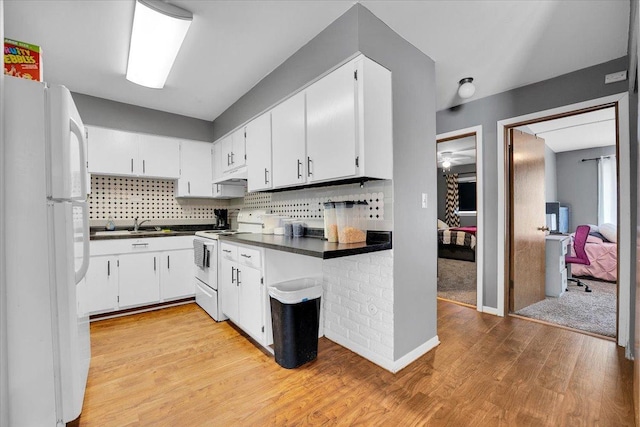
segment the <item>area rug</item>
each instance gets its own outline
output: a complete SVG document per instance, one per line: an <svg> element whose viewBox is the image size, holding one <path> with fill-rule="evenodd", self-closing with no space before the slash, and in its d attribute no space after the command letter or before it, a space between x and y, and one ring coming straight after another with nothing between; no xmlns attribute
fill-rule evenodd
<svg viewBox="0 0 640 427"><path fill-rule="evenodd" d="M438 258L438 278L437 293L438 297L468 304L476 306L477 301L476 266L475 262L463 261L442 258Z"/></svg>
<svg viewBox="0 0 640 427"><path fill-rule="evenodd" d="M609 337L616 337L616 284L608 282L580 279L590 286L592 293L585 293L583 287L578 287L575 283L569 282L568 291L558 298L548 297L544 300L519 310L515 314L577 329Z"/></svg>

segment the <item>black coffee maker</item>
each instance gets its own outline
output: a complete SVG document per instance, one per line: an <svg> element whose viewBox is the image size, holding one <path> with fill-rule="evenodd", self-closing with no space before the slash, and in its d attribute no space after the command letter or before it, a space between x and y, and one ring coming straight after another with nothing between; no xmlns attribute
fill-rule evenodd
<svg viewBox="0 0 640 427"><path fill-rule="evenodd" d="M214 213L216 217L216 221L215 228L218 229L227 229L228 227L228 213L227 209L214 209Z"/></svg>

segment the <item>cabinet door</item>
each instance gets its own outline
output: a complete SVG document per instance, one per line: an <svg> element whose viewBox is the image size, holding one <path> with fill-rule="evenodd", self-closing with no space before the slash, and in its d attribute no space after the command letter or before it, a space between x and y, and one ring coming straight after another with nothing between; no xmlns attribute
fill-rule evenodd
<svg viewBox="0 0 640 427"><path fill-rule="evenodd" d="M116 310L118 307L118 261L116 256L96 256L90 258L90 265L85 278L84 312L88 314L100 312Z"/></svg>
<svg viewBox="0 0 640 427"><path fill-rule="evenodd" d="M315 83L306 90L307 120L307 140L308 182L329 180L356 175L356 85L354 64L346 64Z"/></svg>
<svg viewBox="0 0 640 427"><path fill-rule="evenodd" d="M237 280L239 283L239 325L249 334L261 342L263 341L263 307L264 301L262 279L260 270L243 266L239 266L239 270L237 274Z"/></svg>
<svg viewBox="0 0 640 427"><path fill-rule="evenodd" d="M273 187L276 188L305 183L307 173L306 169L305 142L305 93L301 92L285 101L272 110L272 140L273 176Z"/></svg>
<svg viewBox="0 0 640 427"><path fill-rule="evenodd" d="M88 168L90 173L113 175L133 175L137 173L135 166L138 156L138 135L132 133L109 129L92 127L88 127Z"/></svg>
<svg viewBox="0 0 640 427"><path fill-rule="evenodd" d="M231 164L233 169L246 165L246 128L242 127L236 131L232 135L232 143Z"/></svg>
<svg viewBox="0 0 640 427"><path fill-rule="evenodd" d="M249 123L246 127L246 144L247 164L248 192L268 189L272 188L272 180L271 137L271 117L270 113L266 113Z"/></svg>
<svg viewBox="0 0 640 427"><path fill-rule="evenodd" d="M193 280L194 272L193 249L179 250L163 252L159 254L159 262L161 266L160 287L160 295L162 300L168 300L191 296L195 294L194 282Z"/></svg>
<svg viewBox="0 0 640 427"><path fill-rule="evenodd" d="M219 276L220 280L219 285L219 305L223 313L233 321L239 324L239 314L238 299L239 291L237 283L237 267L236 263L230 260L223 258L220 263L220 267Z"/></svg>
<svg viewBox="0 0 640 427"><path fill-rule="evenodd" d="M120 268L119 271L119 304L120 308L155 303L159 301L159 275L160 267L157 253L141 253L133 254L121 255L119 259Z"/></svg>
<svg viewBox="0 0 640 427"><path fill-rule="evenodd" d="M176 139L151 135L141 135L139 137L139 153L138 168L139 174L146 176L176 179L180 177L180 165L179 161L180 155L180 143Z"/></svg>
<svg viewBox="0 0 640 427"><path fill-rule="evenodd" d="M212 197L211 179L212 177L212 162L211 158L212 154L212 143L193 141L182 141L181 145L180 156L181 174L178 183L178 197Z"/></svg>
<svg viewBox="0 0 640 427"><path fill-rule="evenodd" d="M231 161L233 149L233 135L229 135L219 142L221 150L220 159L220 163L222 167L222 172L233 170L234 166Z"/></svg>
<svg viewBox="0 0 640 427"><path fill-rule="evenodd" d="M222 154L222 141L213 144L212 151L212 179L214 181L222 176L224 170L222 160L223 155Z"/></svg>

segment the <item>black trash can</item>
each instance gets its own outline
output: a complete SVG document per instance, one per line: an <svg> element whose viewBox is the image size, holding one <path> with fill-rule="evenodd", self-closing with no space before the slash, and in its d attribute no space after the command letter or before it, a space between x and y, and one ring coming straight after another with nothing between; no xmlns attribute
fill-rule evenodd
<svg viewBox="0 0 640 427"><path fill-rule="evenodd" d="M280 366L290 369L298 367L317 358L319 321L322 287L320 281L308 278L304 278L275 284L269 288L274 345L275 360Z"/></svg>

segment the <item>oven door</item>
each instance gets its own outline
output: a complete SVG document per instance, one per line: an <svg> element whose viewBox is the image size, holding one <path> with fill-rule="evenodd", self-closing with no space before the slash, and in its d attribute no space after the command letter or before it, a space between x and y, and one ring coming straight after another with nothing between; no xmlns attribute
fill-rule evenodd
<svg viewBox="0 0 640 427"><path fill-rule="evenodd" d="M206 239L195 239L205 244L206 258L206 262L204 268L196 265L195 272L195 277L209 287L215 290L217 289L217 241Z"/></svg>
<svg viewBox="0 0 640 427"><path fill-rule="evenodd" d="M218 305L218 295L217 291L211 288L196 278L195 279L195 287L196 303L210 315L214 320L218 321L225 320L220 317L220 313Z"/></svg>

